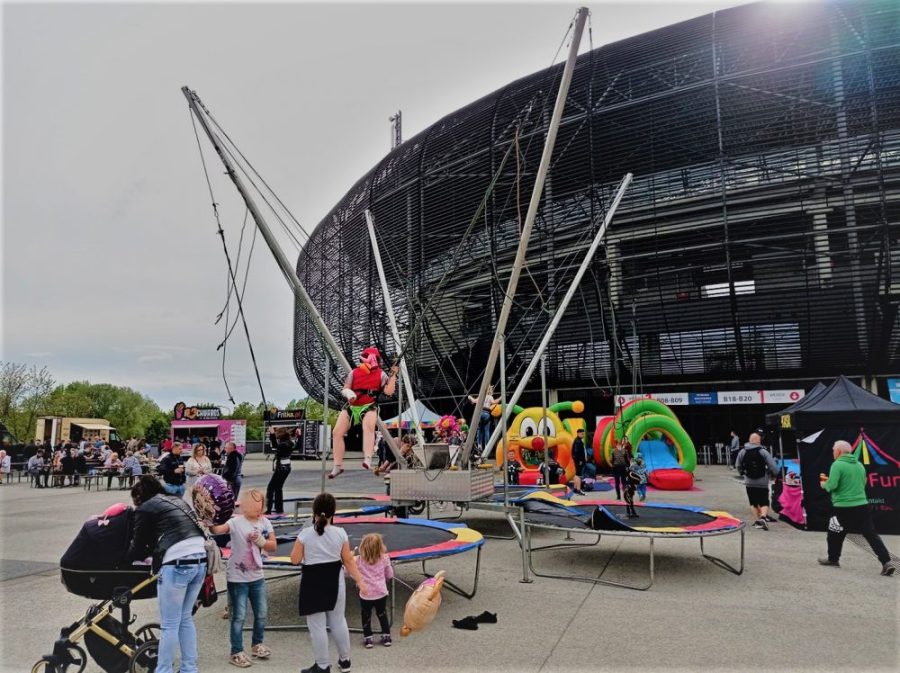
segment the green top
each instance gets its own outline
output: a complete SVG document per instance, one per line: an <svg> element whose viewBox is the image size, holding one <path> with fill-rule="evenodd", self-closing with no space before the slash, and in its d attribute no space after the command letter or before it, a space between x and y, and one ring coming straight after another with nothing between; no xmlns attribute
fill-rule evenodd
<svg viewBox="0 0 900 673"><path fill-rule="evenodd" d="M843 454L834 461L831 467L828 479L822 485L825 490L831 494L832 506L841 508L862 506L868 504L865 488L867 479L865 468L853 454Z"/></svg>

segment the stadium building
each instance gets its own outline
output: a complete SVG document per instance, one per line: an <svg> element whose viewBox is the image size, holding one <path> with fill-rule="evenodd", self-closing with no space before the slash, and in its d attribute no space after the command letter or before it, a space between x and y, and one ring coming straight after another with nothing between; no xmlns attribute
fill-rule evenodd
<svg viewBox="0 0 900 673"><path fill-rule="evenodd" d="M900 3L890 0L773 6L754 4L728 9L595 49L579 56L507 334L509 388L516 384L626 172L636 176L548 352L545 371L552 399L585 401L588 417L611 412L616 394L667 396L697 443L760 423L763 415L820 381L844 373L886 397L887 379L900 372ZM449 114L393 150L356 183L313 232L297 263L298 274L347 355L373 342L394 355L405 345L417 395L438 411L470 414L464 395L478 391L563 68L561 64L517 80ZM322 345L300 306L296 308L295 369L302 386L315 395L323 393ZM371 209L404 343L395 345L390 336L364 213ZM329 385L335 399L341 384L336 372ZM529 388L541 390L537 374Z"/></svg>

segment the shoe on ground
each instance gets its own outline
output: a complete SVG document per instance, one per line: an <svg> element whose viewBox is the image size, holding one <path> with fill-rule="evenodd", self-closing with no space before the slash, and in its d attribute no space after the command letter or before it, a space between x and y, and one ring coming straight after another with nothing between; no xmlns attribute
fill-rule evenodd
<svg viewBox="0 0 900 673"><path fill-rule="evenodd" d="M778 520L768 515L767 514L764 518L765 521L771 523L777 522Z"/></svg>
<svg viewBox="0 0 900 673"><path fill-rule="evenodd" d="M883 576L894 576L896 569L895 563L888 561L890 562L885 563L880 574Z"/></svg>
<svg viewBox="0 0 900 673"><path fill-rule="evenodd" d="M305 669L301 669L301 673L330 673L331 669L330 665L323 668L319 667L317 663L314 663L312 666Z"/></svg>
<svg viewBox="0 0 900 673"><path fill-rule="evenodd" d="M253 658L267 659L271 656L271 652L264 644L260 643L252 647L251 653Z"/></svg>
<svg viewBox="0 0 900 673"><path fill-rule="evenodd" d="M832 561L826 557L817 559L819 565L825 566L836 567L840 567L839 561Z"/></svg>
<svg viewBox="0 0 900 673"><path fill-rule="evenodd" d="M478 630L478 624L474 617L469 616L464 618L460 620L452 620L452 626L459 629L468 630Z"/></svg>
<svg viewBox="0 0 900 673"><path fill-rule="evenodd" d="M573 489L573 492L578 495L585 495L585 493L583 490L577 489Z"/></svg>
<svg viewBox="0 0 900 673"><path fill-rule="evenodd" d="M381 645L385 647L390 647L392 644L392 639L390 634L383 634L381 637Z"/></svg>
<svg viewBox="0 0 900 673"><path fill-rule="evenodd" d="M757 520L753 522L752 527L753 528L757 529L761 529L763 528L763 524L762 520Z"/></svg>
<svg viewBox="0 0 900 673"><path fill-rule="evenodd" d="M338 666L341 672L342 673L351 673L351 662L349 658L347 659L338 659Z"/></svg>
<svg viewBox="0 0 900 673"><path fill-rule="evenodd" d="M366 636L363 641L365 649L372 649L374 645L374 640L372 636Z"/></svg>
<svg viewBox="0 0 900 673"><path fill-rule="evenodd" d="M497 617L496 613L492 613L484 610L481 614L474 617L475 620L480 623L497 623Z"/></svg>
<svg viewBox="0 0 900 673"><path fill-rule="evenodd" d="M247 668L252 666L252 662L243 651L232 655L229 660L231 664L237 667L243 668Z"/></svg>

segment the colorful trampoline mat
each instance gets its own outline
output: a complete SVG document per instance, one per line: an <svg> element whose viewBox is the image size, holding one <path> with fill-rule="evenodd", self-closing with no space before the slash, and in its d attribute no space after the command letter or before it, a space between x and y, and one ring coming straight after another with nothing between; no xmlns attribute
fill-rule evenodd
<svg viewBox="0 0 900 673"><path fill-rule="evenodd" d="M337 506L336 515L346 517L376 515L391 512L392 506L389 495L335 495ZM293 496L284 498L283 502L287 504L294 503L297 508L305 505L310 511L315 496ZM275 525L281 525L285 522L291 522L295 521L294 515L287 513L268 515L269 520ZM311 512L301 513L308 517Z"/></svg>
<svg viewBox="0 0 900 673"><path fill-rule="evenodd" d="M352 518L335 517L334 524L344 529L348 534L351 549L355 549L366 534L377 533L382 535L390 557L395 563L458 554L482 546L485 540L480 533L459 523L453 524L423 519L407 519L375 517L371 518L356 517ZM291 534L277 534L278 545L272 555L264 558L264 567L276 567L291 566L290 555L300 529L296 529ZM231 551L226 549L222 554L227 558Z"/></svg>
<svg viewBox="0 0 900 673"><path fill-rule="evenodd" d="M727 512L710 510L697 506L651 503L634 503L638 518L629 519L626 515L626 504L617 502L583 500L576 502L565 501L542 493L533 493L523 497L519 503L524 507L527 522L566 528L606 531L618 531L660 534L680 534L721 532L740 529L743 525L741 521Z"/></svg>

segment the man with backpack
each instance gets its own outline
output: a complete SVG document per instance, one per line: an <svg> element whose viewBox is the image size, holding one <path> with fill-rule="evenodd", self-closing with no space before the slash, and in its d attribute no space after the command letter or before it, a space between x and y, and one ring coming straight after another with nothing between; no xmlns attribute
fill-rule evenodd
<svg viewBox="0 0 900 673"><path fill-rule="evenodd" d="M777 476L777 466L771 454L761 446L761 436L757 433L752 433L744 447L739 453L735 462L735 466L739 473L743 477L750 506L755 519L752 527L768 531L768 522L776 520L768 516L769 504L769 478Z"/></svg>

